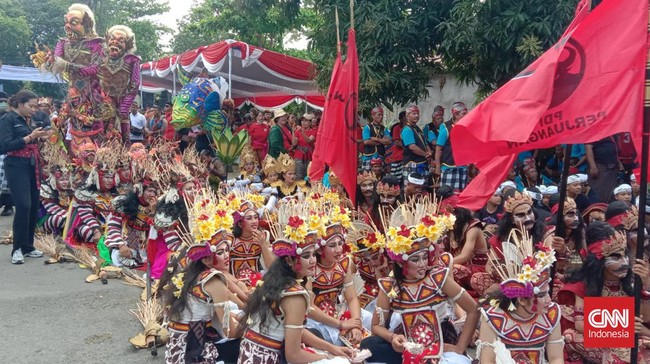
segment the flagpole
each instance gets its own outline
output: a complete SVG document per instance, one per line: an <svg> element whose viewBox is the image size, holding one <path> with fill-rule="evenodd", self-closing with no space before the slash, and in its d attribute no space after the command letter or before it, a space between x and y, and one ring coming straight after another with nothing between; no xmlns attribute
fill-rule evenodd
<svg viewBox="0 0 650 364"><path fill-rule="evenodd" d="M354 0L350 0L349 5L350 3L350 29L353 29L354 31Z"/></svg>
<svg viewBox="0 0 650 364"><path fill-rule="evenodd" d="M340 54L341 52L341 44L339 28L339 24L338 7L335 7L335 16L336 36L337 40L336 44L337 50L337 54Z"/></svg>
<svg viewBox="0 0 650 364"><path fill-rule="evenodd" d="M572 144L566 144L564 151L563 167L560 179L558 209L556 215L555 236L565 239L564 207L567 194L567 181L571 159L572 148ZM549 296L552 297L553 291L554 281L556 273L556 263L553 263L551 270L551 282L549 286Z"/></svg>
<svg viewBox="0 0 650 364"><path fill-rule="evenodd" d="M648 50L646 61L645 86L644 101L642 135L641 169L639 199L638 229L637 236L636 259L643 259L643 255L645 236L645 222L647 195L648 173L648 154L650 150L650 142L649 138L650 134L650 49ZM640 277L635 276L634 292L635 304L635 315L639 315L641 307L641 299L642 283ZM631 351L630 364L636 364L638 360L638 350L639 336L635 332L635 345ZM648 27L650 30L650 15L648 21Z"/></svg>

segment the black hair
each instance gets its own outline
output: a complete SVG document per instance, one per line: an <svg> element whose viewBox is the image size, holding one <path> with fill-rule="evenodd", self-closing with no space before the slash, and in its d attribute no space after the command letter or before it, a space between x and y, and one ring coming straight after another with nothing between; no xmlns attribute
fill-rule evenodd
<svg viewBox="0 0 650 364"><path fill-rule="evenodd" d="M3 100L5 100L9 98L8 94L6 92L2 91L0 91L0 101Z"/></svg>
<svg viewBox="0 0 650 364"><path fill-rule="evenodd" d="M33 99L37 99L37 95L31 91L22 89L14 95L9 98L8 101L9 106L13 108L17 108L20 104L24 104L28 102Z"/></svg>
<svg viewBox="0 0 650 364"><path fill-rule="evenodd" d="M167 269L161 278L158 292L163 292L163 301L165 305L169 307L168 315L170 319L177 320L182 312L187 307L188 301L188 297L192 288L196 283L201 273L208 268L201 260L195 261L186 260L185 253L181 254L178 260L173 260L167 267L173 267L171 274ZM173 284L170 284L172 278L179 273L184 273L183 280L183 284L180 294L177 298L174 294L177 289ZM187 266L183 266L182 261L188 261Z"/></svg>
<svg viewBox="0 0 650 364"><path fill-rule="evenodd" d="M245 124L247 122L251 122L253 120L253 116L249 113L245 114L242 118L242 120Z"/></svg>
<svg viewBox="0 0 650 364"><path fill-rule="evenodd" d="M277 258L264 275L264 283L261 287L256 288L250 297L244 310L244 317L240 322L246 322L253 312L259 315L259 328L269 327L269 319L275 319L273 311L277 310L280 306L283 291L287 288L295 283L297 276L294 270L288 265L288 258Z"/></svg>
<svg viewBox="0 0 650 364"><path fill-rule="evenodd" d="M129 218L133 219L137 218L137 215L139 208L140 203L137 194L133 191L131 191L126 194L126 198L123 205L123 210L124 214L128 216Z"/></svg>
<svg viewBox="0 0 650 364"><path fill-rule="evenodd" d="M494 299L498 300L499 304L498 307L505 312L509 312L509 308L511 304L516 306L517 302L518 302L517 298L508 298L500 289L486 294L485 300L483 301L482 306L486 309L490 307L489 302Z"/></svg>
<svg viewBox="0 0 650 364"><path fill-rule="evenodd" d="M406 111L401 111L398 115L398 120L402 121L406 116Z"/></svg>
<svg viewBox="0 0 650 364"><path fill-rule="evenodd" d="M240 224L241 222L241 221L233 225L232 232L234 237L236 238L240 238L241 237L243 233L243 229Z"/></svg>
<svg viewBox="0 0 650 364"><path fill-rule="evenodd" d="M463 238L463 234L465 230L465 226L474 219L472 212L468 209L461 207L456 207L453 212L456 218L452 232L453 236L455 240L458 244L461 249L463 248L465 241Z"/></svg>
<svg viewBox="0 0 650 364"><path fill-rule="evenodd" d="M360 185L356 185L356 193L357 199L356 197L355 207L358 209L363 201L365 200L365 198L362 193ZM379 197L376 191L376 182L373 187L373 191L371 196L370 199L370 204L371 208L376 204L379 199Z"/></svg>

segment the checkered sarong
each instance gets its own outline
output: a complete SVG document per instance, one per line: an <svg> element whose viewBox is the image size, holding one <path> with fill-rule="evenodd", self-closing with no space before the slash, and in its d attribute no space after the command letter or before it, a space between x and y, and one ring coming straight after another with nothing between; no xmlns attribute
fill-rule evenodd
<svg viewBox="0 0 650 364"><path fill-rule="evenodd" d="M466 187L467 183L467 171L466 167L443 167L441 172L441 176L440 185L449 185L452 189L462 191Z"/></svg>
<svg viewBox="0 0 650 364"><path fill-rule="evenodd" d="M5 176L4 164L4 160L6 156L7 155L0 155L0 193L9 193L9 190L7 180Z"/></svg>
<svg viewBox="0 0 650 364"><path fill-rule="evenodd" d="M427 162L420 163L410 162L403 166L403 171L402 173L404 186L408 180L408 176L412 173L419 173L426 181L430 175L429 166Z"/></svg>

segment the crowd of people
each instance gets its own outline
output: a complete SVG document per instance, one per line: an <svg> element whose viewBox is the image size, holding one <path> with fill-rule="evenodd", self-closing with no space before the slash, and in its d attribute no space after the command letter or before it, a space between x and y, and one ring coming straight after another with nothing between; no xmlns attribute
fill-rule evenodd
<svg viewBox="0 0 650 364"><path fill-rule="evenodd" d="M443 123L445 108L436 107L431 122L420 128L419 108L411 106L399 114L399 122L386 128L382 107L373 108L369 122L359 129L359 161L356 201L351 201L339 178L330 170L321 182L307 178L321 114L289 115L284 110L236 112L227 127L249 133L249 142L239 158L239 169L234 179L209 147L201 147L200 132L175 130L169 121L172 105L149 108L143 113L131 105L130 144L118 140L76 146L78 153L72 157L49 129L50 118L57 124L51 102L25 90L5 99L1 93L0 144L5 182L14 202L1 202L14 208L12 264L44 256L36 247L52 241L69 251L93 271L88 281L120 277L149 268L143 280L153 287L153 301L163 306L162 327L145 333L166 343L166 363L341 363L365 361L369 363L471 363L497 363L504 354L517 363L622 363L630 361L630 350L618 348L593 349L584 343L584 298L631 296L635 282L643 285L642 304L635 328L640 335L640 362L649 361L650 275L650 245L636 240L638 212L650 212L650 206L636 206L639 189L633 158L626 154L626 135L618 135L573 149L562 212L558 207L564 148L524 153L483 209L471 211L457 205L458 194L476 174L474 167L454 165L449 132L468 111L462 103L453 103L451 120ZM637 244L643 244L644 259L636 259ZM476 358L467 357L467 348L476 347ZM560 218L564 231L555 231Z"/></svg>

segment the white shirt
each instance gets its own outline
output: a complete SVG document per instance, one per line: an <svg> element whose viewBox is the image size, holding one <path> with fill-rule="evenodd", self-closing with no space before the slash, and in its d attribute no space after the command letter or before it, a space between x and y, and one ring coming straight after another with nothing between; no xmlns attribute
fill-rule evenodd
<svg viewBox="0 0 650 364"><path fill-rule="evenodd" d="M144 129L146 124L146 120L144 116L138 112L134 116L133 113L129 113L131 127L141 129L143 133L142 135L135 135L131 133L130 135L130 139L133 140L144 140L144 133Z"/></svg>

